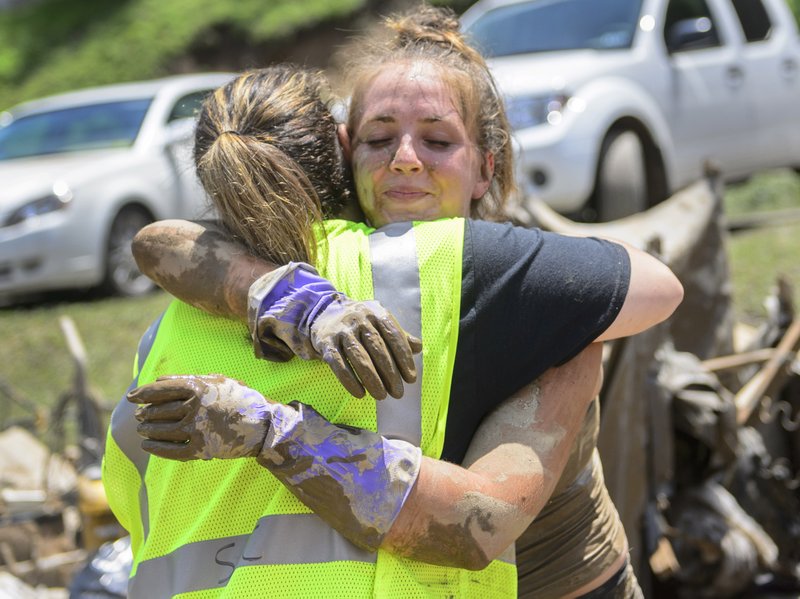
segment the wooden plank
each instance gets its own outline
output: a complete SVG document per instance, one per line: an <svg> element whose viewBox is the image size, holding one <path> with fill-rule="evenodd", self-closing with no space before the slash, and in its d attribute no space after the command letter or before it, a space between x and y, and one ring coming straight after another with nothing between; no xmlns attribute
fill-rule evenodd
<svg viewBox="0 0 800 599"><path fill-rule="evenodd" d="M737 421L741 426L748 421L761 399L770 389L788 376L784 367L795 357L800 339L800 319L796 319L791 324L776 348L773 354L764 365L742 388L735 396L735 402L737 413ZM782 370L784 374L780 376Z"/></svg>
<svg viewBox="0 0 800 599"><path fill-rule="evenodd" d="M702 362L703 368L709 371L714 372L734 369L769 360L775 353L775 348L763 348L759 349L726 356L722 356L709 359Z"/></svg>

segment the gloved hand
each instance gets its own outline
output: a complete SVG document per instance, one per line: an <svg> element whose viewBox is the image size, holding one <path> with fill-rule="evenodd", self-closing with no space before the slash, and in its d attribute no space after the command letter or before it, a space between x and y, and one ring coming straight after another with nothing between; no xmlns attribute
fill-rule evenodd
<svg viewBox="0 0 800 599"><path fill-rule="evenodd" d="M143 436L142 449L156 456L183 461L198 459L256 457L259 464L270 471L289 491L325 521L358 546L375 552L394 522L417 480L422 460L421 449L399 439L388 439L375 432L332 424L308 405L296 402L285 405L267 400L261 394L239 382L219 375L205 376L166 376L128 392L128 400L140 404L136 411L139 434Z"/></svg>
<svg viewBox="0 0 800 599"><path fill-rule="evenodd" d="M254 457L259 454L270 426L272 405L280 405L269 401L256 391L237 381L217 375L205 376L176 376L160 377L155 382L138 387L127 394L128 401L139 404L135 414L139 424L136 431L145 438L141 449L158 456L183 461L198 459Z"/></svg>
<svg viewBox="0 0 800 599"><path fill-rule="evenodd" d="M251 286L248 298L248 320L256 356L275 361L285 361L296 355L306 360L323 359L348 392L357 397L363 397L365 390L377 399L384 399L387 394L397 398L403 395L403 381L411 383L417 379L412 355L421 351L421 341L405 332L393 316L376 301L357 302L337 291L330 282L319 276L314 268L305 263L290 263L263 276Z"/></svg>

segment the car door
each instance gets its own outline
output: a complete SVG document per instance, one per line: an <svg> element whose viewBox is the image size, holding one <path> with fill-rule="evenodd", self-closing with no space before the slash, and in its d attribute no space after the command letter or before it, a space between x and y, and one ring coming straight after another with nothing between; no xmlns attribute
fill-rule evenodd
<svg viewBox="0 0 800 599"><path fill-rule="evenodd" d="M787 8L776 2L765 2L761 0L730 0L745 41L742 52L742 58L754 107L755 121L750 143L736 148L743 154L740 158L754 170L779 166L795 166L800 164L800 48L795 31L789 28L791 15L773 12Z"/></svg>
<svg viewBox="0 0 800 599"><path fill-rule="evenodd" d="M703 163L710 160L726 172L740 168L738 145L745 142L754 125L753 109L748 97L745 72L741 56L741 39L732 32L732 16L720 10L718 0L668 0L663 25L663 39L670 56L671 80L665 105L676 149L676 185L688 184L687 176L693 178Z"/></svg>
<svg viewBox="0 0 800 599"><path fill-rule="evenodd" d="M193 156L194 135L196 123L196 115L204 99L212 90L204 89L185 94L176 100L167 118L166 128L169 141L166 145L166 150L176 175L178 197L176 217L189 218L211 217L211 206L197 176Z"/></svg>

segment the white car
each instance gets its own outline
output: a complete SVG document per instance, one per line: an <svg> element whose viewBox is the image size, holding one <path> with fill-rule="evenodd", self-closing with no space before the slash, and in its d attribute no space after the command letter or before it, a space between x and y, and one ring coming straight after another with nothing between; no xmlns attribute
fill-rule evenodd
<svg viewBox="0 0 800 599"><path fill-rule="evenodd" d="M130 241L139 228L154 220L166 218L198 218L210 207L195 175L191 155L196 112L207 93L228 82L234 75L230 73L205 73L93 88L28 102L0 114L0 298L43 291L102 286L114 294L139 295L152 289L152 283L139 273L131 254Z"/></svg>
<svg viewBox="0 0 800 599"><path fill-rule="evenodd" d="M642 210L702 176L705 162L717 166L727 180L742 179L764 168L800 167L800 42L796 20L784 0L480 0L462 15L462 25L477 47L487 55L500 90L504 93L518 149L519 185L526 194L538 196L559 212L591 219L609 220Z"/></svg>

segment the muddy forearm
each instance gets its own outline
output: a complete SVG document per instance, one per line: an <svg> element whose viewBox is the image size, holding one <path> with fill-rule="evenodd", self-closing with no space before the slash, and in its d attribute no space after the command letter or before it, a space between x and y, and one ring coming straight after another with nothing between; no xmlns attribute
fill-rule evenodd
<svg viewBox="0 0 800 599"><path fill-rule="evenodd" d="M211 223L200 223L178 220L168 220L153 223L142 229L135 237L132 246L133 254L141 271L174 296L209 313L247 322L247 296L250 285L260 276L276 267L250 255L243 246L231 240L229 235Z"/></svg>
<svg viewBox="0 0 800 599"><path fill-rule="evenodd" d="M379 547L396 554L432 564L479 570L502 554L528 526L547 501L563 469L590 402L599 387L600 347L594 347L561 368L549 371L540 380L509 399L483 423L467 457L469 468L424 457L415 469L409 444L385 439L376 433L333 425L306 406L297 405L300 425L290 427L293 433L269 438L258 460L309 508L352 542L371 551Z"/></svg>
<svg viewBox="0 0 800 599"><path fill-rule="evenodd" d="M595 344L566 365L549 371L535 383L521 390L485 419L474 438L464 463L469 469L429 459L423 459L417 483L381 546L385 549L424 562L473 569L483 568L503 553L525 530L549 499L565 466L591 400L600 389L601 345Z"/></svg>
<svg viewBox="0 0 800 599"><path fill-rule="evenodd" d="M530 489L541 476L541 467L530 464L531 470L538 470L539 474L512 474L499 481L496 472L494 479L449 463L424 458L417 483L380 548L422 562L445 566L476 570L482 569L504 552L525 529L535 515L526 509L526 497L514 489ZM521 456L516 455L505 462L506 467Z"/></svg>

